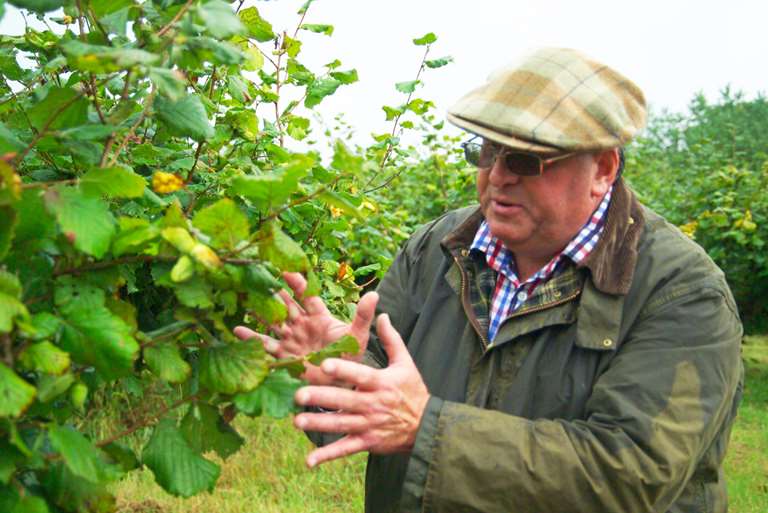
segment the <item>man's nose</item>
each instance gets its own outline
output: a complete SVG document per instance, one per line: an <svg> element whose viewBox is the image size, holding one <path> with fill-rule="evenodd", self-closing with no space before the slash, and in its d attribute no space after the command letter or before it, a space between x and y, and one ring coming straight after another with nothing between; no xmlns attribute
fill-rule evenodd
<svg viewBox="0 0 768 513"><path fill-rule="evenodd" d="M489 182L495 187L502 187L506 185L512 185L518 183L520 180L520 176L507 167L505 156L502 152L496 159L489 173Z"/></svg>

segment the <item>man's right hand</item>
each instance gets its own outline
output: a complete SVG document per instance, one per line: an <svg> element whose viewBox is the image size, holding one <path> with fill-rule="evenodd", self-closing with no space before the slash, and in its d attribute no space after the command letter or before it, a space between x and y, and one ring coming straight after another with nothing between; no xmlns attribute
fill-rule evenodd
<svg viewBox="0 0 768 513"><path fill-rule="evenodd" d="M345 335L351 335L356 338L360 346L360 351L349 359L360 361L368 343L370 326L374 318L378 296L376 292L370 292L364 295L358 303L355 316L350 324L337 319L330 313L322 300L317 296L303 297L308 282L298 273L284 273L285 280L294 293L296 300L285 290L281 290L279 294L286 305L288 312L286 321L272 328L277 338L256 332L244 326L239 326L234 329L235 335L244 340L255 338L260 339L269 353L278 358L293 358L303 356L321 349ZM302 377L312 385L330 385L329 378L317 366L306 364L306 372Z"/></svg>

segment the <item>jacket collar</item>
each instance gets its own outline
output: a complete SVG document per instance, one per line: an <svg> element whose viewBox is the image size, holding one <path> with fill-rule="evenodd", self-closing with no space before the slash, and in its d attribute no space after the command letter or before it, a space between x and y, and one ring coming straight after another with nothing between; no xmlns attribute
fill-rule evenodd
<svg viewBox="0 0 768 513"><path fill-rule="evenodd" d="M590 270L594 287L604 293L614 295L626 295L631 285L637 260L637 248L645 222L641 206L630 189L625 185L624 180L619 180L615 185L603 232L593 251L579 266ZM470 247L483 216L478 206L470 215L442 240L442 246L451 252L465 250Z"/></svg>

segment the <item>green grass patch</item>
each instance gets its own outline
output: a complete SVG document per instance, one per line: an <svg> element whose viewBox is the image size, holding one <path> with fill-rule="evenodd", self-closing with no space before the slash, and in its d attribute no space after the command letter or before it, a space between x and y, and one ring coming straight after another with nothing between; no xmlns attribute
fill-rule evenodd
<svg viewBox="0 0 768 513"><path fill-rule="evenodd" d="M744 396L732 434L725 465L726 478L728 483L730 513L765 513L768 509L768 336L751 336L746 338L743 347L743 352L746 374Z"/></svg>
<svg viewBox="0 0 768 513"><path fill-rule="evenodd" d="M222 473L213 494L204 493L188 499L174 498L162 490L153 480L151 473L147 469L132 473L115 487L119 513L345 513L363 511L363 484L366 456L362 454L325 464L314 470L308 470L303 463L313 446L306 437L292 426L290 419L280 421L266 418L250 419L240 416L234 424L246 441L246 445L237 453L224 461L212 454L206 455L222 466Z"/></svg>

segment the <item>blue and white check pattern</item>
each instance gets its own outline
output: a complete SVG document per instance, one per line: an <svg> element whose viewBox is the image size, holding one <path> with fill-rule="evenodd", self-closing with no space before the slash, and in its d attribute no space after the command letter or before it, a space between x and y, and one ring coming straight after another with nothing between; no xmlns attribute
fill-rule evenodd
<svg viewBox="0 0 768 513"><path fill-rule="evenodd" d="M611 187L590 218L562 252L555 256L543 267L524 282L520 282L516 272L513 255L500 240L492 235L487 222L482 221L470 249L483 252L489 266L497 272L497 279L491 302L489 327L488 331L489 341L493 341L503 321L512 313L522 306L538 285L548 280L560 270L568 257L574 264L579 264L589 255L596 245L604 228L606 215L613 189Z"/></svg>

